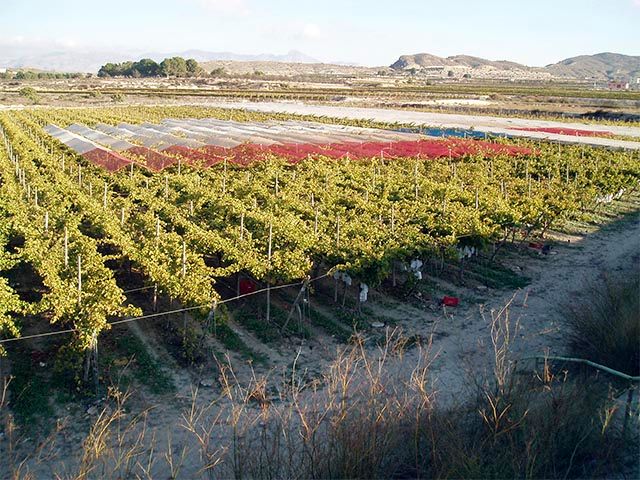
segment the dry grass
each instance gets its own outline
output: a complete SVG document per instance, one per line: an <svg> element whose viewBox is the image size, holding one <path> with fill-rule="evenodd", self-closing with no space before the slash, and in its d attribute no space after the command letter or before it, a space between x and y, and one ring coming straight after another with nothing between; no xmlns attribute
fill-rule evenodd
<svg viewBox="0 0 640 480"><path fill-rule="evenodd" d="M252 376L246 381L239 380L226 362L221 362L221 393L208 402L195 389L179 423L165 439L148 426L152 412L128 413L125 407L129 395L112 387L107 405L92 423L78 451L63 450L64 425L30 451L18 438L6 408L0 409L4 416L4 436L0 442L6 478L30 478L41 477L78 479L101 478L575 478L612 475L628 467L620 462L629 438L622 436L614 400L605 391L572 381L564 374L556 375L547 364L541 372L518 373L509 353L514 329L507 307L491 314L490 322L495 361L491 375L477 380L477 396L457 405L441 405L430 383L431 345L419 350L408 369L404 338L399 331L390 331L382 347L371 353L361 341L342 351L321 378L307 383L295 365L281 378Z"/></svg>
<svg viewBox="0 0 640 480"><path fill-rule="evenodd" d="M571 328L570 342L573 354L578 357L587 359L633 376L640 376L640 276L635 276L625 279L602 276L598 282L588 287L586 293L587 300L583 303L568 305L564 308L566 318Z"/></svg>

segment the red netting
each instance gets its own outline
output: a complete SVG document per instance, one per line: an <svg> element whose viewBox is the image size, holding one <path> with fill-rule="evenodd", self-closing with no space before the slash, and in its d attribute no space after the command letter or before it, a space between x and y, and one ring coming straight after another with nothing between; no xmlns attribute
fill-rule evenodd
<svg viewBox="0 0 640 480"><path fill-rule="evenodd" d="M126 150L123 153L131 156L134 161L144 166L151 171L158 172L178 162L177 159L169 156L164 155L145 147L137 146Z"/></svg>
<svg viewBox="0 0 640 480"><path fill-rule="evenodd" d="M247 166L254 162L263 160L269 155L274 155L285 159L290 163L295 164L310 156L316 156L321 155L332 159L350 158L355 160L374 157L397 158L410 157L433 158L448 157L457 158L467 155L480 154L487 157L503 154L511 156L533 154L532 149L483 141L456 139L440 140L401 141L389 142L337 143L322 145L300 144L286 144L269 146L253 144L245 144L232 148L213 146L204 147L198 151L212 156L217 160L210 164L225 160L240 165Z"/></svg>
<svg viewBox="0 0 640 480"><path fill-rule="evenodd" d="M511 128L514 130L524 131L539 132L564 135L575 136L598 137L607 137L615 135L611 132L607 131L596 131L584 130L568 128L548 128L544 127L538 128L521 128Z"/></svg>
<svg viewBox="0 0 640 480"><path fill-rule="evenodd" d="M93 163L111 172L115 172L131 164L133 162L117 153L100 148L96 148L83 154L83 157Z"/></svg>
<svg viewBox="0 0 640 480"><path fill-rule="evenodd" d="M129 159L115 153L100 149L89 152L96 162L111 171L116 171L134 161L154 172L158 172L175 164L180 160L197 167L207 168L218 163L225 161L239 165L248 166L255 162L263 160L272 155L282 158L292 164L296 164L308 157L321 156L334 159L349 158L355 160L378 157L391 158L421 158L428 159L445 157L458 158L463 156L477 154L489 157L500 155L512 156L533 154L532 149L484 141L460 139L431 140L382 142L349 142L320 145L302 144L261 145L247 143L231 148L210 145L197 149L180 146L172 146L160 153L144 147L136 146L123 152Z"/></svg>
<svg viewBox="0 0 640 480"><path fill-rule="evenodd" d="M185 163L194 166L207 167L219 162L220 158L202 151L182 146L172 146L164 150L163 149L163 154L168 154L179 159Z"/></svg>

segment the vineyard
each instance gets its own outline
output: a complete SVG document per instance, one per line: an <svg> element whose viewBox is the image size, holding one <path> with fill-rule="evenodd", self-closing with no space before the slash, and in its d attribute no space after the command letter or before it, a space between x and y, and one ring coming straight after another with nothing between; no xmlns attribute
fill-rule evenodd
<svg viewBox="0 0 640 480"><path fill-rule="evenodd" d="M406 290L413 285L452 268L462 276L475 265L492 269L506 245L533 245L553 227L571 219L584 218L607 203L637 190L640 175L637 153L503 139L437 139L403 131L397 126L316 118L189 107L131 107L103 109L43 109L0 113L0 347L7 348L14 339L50 332L67 332L72 346L83 353L83 381L98 380L98 345L101 334L116 324L148 314L161 315L158 304L200 323L203 332L241 348L221 313L223 304L240 296L266 291L266 300L247 322L261 336L274 328L285 337L309 335L304 323L348 336L352 325L340 325L309 310L315 285L341 309L361 310L375 288ZM289 313L272 304L271 292L286 286L300 291ZM16 278L28 280L28 288L18 286ZM289 322L294 312L301 322Z"/></svg>

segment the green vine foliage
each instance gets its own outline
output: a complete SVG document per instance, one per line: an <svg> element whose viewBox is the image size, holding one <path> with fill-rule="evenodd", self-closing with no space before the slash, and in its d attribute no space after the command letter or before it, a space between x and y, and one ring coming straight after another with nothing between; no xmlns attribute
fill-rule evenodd
<svg viewBox="0 0 640 480"><path fill-rule="evenodd" d="M12 234L26 239L15 257L0 250L0 274L15 261L29 262L42 278L47 291L38 305L25 306L0 276L0 335L19 336L18 318L25 308L46 313L51 322L72 325L79 330L76 340L85 349L112 319L139 313L126 299L105 262L112 258L130 261L149 283L186 306L209 305L220 299L215 283L240 271L270 285L301 280L314 271L336 268L373 287L384 282L398 264L407 264L413 259L437 258L457 261L457 249L469 245L485 251L510 237L542 234L557 222L587 214L603 196L636 190L640 176L640 162L629 152L519 141L535 150L533 156L485 158L478 154L458 159L372 159L356 161L312 157L293 167L277 156L244 168L224 162L204 170L182 163L155 175L138 166L110 175L47 135L41 127L51 123L64 127L73 123L96 124L159 122L167 118L218 118L242 121L292 118L287 116L194 107L118 107L94 109L46 109L0 113L5 148L0 151L3 209L0 213L13 227L0 231L0 248ZM81 273L85 283L78 297L76 257L82 258ZM69 261L66 267L63 246L66 231ZM359 126L386 127L372 122L358 121ZM50 222L47 229L42 225L45 212ZM301 120L332 121L297 116ZM111 257L101 253L108 247Z"/></svg>

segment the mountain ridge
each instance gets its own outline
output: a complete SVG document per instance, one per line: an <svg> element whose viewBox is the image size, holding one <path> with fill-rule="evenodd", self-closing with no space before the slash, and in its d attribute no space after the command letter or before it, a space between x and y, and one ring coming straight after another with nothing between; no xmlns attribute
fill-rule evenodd
<svg viewBox="0 0 640 480"><path fill-rule="evenodd" d="M427 53L400 56L390 67L394 71L424 70L447 75L450 71L453 76L468 75L479 78L497 78L524 77L536 79L566 78L595 81L614 81L633 82L640 77L640 57L609 52L603 52L592 55L582 55L571 57L543 67L533 67L507 60L490 60L485 58L463 54L443 57ZM174 56L193 58L202 63L213 62L273 62L285 64L315 64L361 67L345 62L322 62L297 50L291 50L284 54L240 54L226 51L216 52L198 49L191 49L167 53L143 51L134 52L110 51L88 51L57 49L45 53L27 50L5 49L0 45L0 68L29 68L48 71L96 73L102 65L109 62L114 63L145 58L151 58L157 61Z"/></svg>
<svg viewBox="0 0 640 480"><path fill-rule="evenodd" d="M155 52L126 52L104 51L72 51L58 50L42 53L25 51L16 53L5 52L0 49L0 68L32 68L52 71L69 72L97 73L101 66L107 63L117 63L125 61L135 61L145 58L150 58L156 61L160 61L167 57L180 56L186 58L193 58L199 62L220 61L244 61L298 63L320 63L320 61L297 50L291 50L284 54L239 54L231 52L216 52L194 49L167 53Z"/></svg>
<svg viewBox="0 0 640 480"><path fill-rule="evenodd" d="M446 57L441 57L427 53L399 56L401 57L389 67L396 71L417 70L434 70L447 68L490 69L507 72L518 72L545 74L554 77L607 81L617 80L630 81L640 76L640 56L634 56L608 52L603 52L591 55L582 55L568 58L544 67L533 67L506 60L499 60L495 61L467 55L457 55Z"/></svg>

